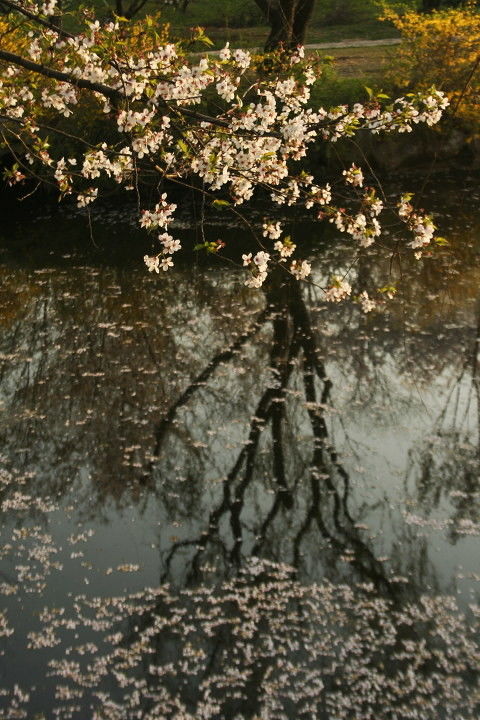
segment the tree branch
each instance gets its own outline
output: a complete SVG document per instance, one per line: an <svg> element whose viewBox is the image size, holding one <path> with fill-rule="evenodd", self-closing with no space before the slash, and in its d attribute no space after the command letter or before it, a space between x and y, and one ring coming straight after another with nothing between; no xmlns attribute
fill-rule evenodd
<svg viewBox="0 0 480 720"><path fill-rule="evenodd" d="M67 73L62 72L32 61L15 54L0 49L0 59L44 76L64 82L66 82L81 89L86 89L100 94L110 99L115 100L124 99L125 95L120 91L102 84L75 77Z"/></svg>
<svg viewBox="0 0 480 720"><path fill-rule="evenodd" d="M9 0L1 0L1 4L8 7L14 11L18 12L34 22L43 26L53 31L59 35L66 38L73 39L75 36L60 28L54 24L40 18L36 15L28 10Z"/></svg>
<svg viewBox="0 0 480 720"><path fill-rule="evenodd" d="M98 93L113 101L125 100L127 95L122 91L108 86L101 83L93 82L89 80L75 77L70 74L62 72L32 61L15 54L0 49L0 59L25 69L53 79L68 83L76 87ZM198 121L229 129L230 125L227 121L217 118L183 107L177 106L173 108L168 105L165 101L161 101L170 113L175 113ZM267 136L280 137L280 133L270 132ZM253 131L246 131L245 135L261 135Z"/></svg>

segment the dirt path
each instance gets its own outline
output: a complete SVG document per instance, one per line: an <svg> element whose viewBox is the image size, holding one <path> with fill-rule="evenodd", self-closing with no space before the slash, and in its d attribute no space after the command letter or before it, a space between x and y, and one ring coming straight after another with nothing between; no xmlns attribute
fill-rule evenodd
<svg viewBox="0 0 480 720"><path fill-rule="evenodd" d="M347 39L337 42L314 43L305 45L305 49L314 50L319 49L340 48L363 47L384 46L388 46L400 44L401 40L400 38L386 38L384 39L371 40L359 39Z"/></svg>
<svg viewBox="0 0 480 720"><path fill-rule="evenodd" d="M306 50L316 50L342 48L372 47L377 46L391 46L400 44L401 42L400 38L386 38L384 39L369 40L363 39L347 39L336 42L328 42L307 44L304 46ZM218 55L220 51L218 50L209 50L211 51L196 52L192 55ZM261 52L263 48L257 47L252 48L246 48L251 52Z"/></svg>

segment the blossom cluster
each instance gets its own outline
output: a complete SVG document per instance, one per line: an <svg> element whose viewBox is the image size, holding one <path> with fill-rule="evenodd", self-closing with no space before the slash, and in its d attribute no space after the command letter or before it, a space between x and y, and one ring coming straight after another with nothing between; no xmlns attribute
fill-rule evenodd
<svg viewBox="0 0 480 720"><path fill-rule="evenodd" d="M398 206L398 215L412 232L414 237L407 245L416 250L416 256L420 257L423 248L429 245L434 235L435 227L432 218L428 215L424 215L416 212L410 202L412 197L409 193L402 196Z"/></svg>

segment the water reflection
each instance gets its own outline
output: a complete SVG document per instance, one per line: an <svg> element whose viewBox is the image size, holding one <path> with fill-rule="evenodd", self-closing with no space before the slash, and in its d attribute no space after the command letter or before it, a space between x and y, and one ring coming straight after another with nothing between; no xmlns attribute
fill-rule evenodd
<svg viewBox="0 0 480 720"><path fill-rule="evenodd" d="M364 317L355 303L326 307L320 293L278 273L262 294L245 290L235 272L194 269L157 279L139 268L94 266L72 256L62 265L19 269L11 261L2 265L0 372L1 506L3 516L0 587L0 639L6 643L0 666L0 717L119 718L431 718L478 718L479 446L478 344L480 333L475 234L468 243L454 245L433 261L402 268L404 294L384 312ZM351 247L327 244L313 259L316 280L350 265ZM380 285L385 266L380 254L373 264L360 261L355 269L358 292Z"/></svg>
<svg viewBox="0 0 480 720"><path fill-rule="evenodd" d="M268 352L263 360L268 371L263 381L259 371L254 408L247 426L243 431L244 440L232 454L230 467L222 467L223 474L204 520L205 528L196 536L174 542L166 555L162 582L171 579L172 565L180 552L184 568L188 559L187 583L197 583L204 579L201 567L205 561L210 568L214 558L220 556L224 562L224 572L233 564L239 566L246 556L263 556L292 563L297 569L302 563L304 541L318 544L322 538L328 548L328 563L332 565L332 555L339 555L360 573L360 577L372 581L383 591L391 594L391 586L381 565L364 542L349 509L350 478L330 437L326 415L332 412L331 399L332 382L328 377L316 343L308 311L298 282L279 271L273 278L265 293L266 307L250 330L241 336L227 349L218 354L194 380L170 408L156 428L154 455L147 478L168 478L173 472L169 459L176 463L182 450L177 443L174 450L167 445L176 415L194 400L195 393L203 387L221 364L228 377L227 366L240 354L241 348L266 326L271 328ZM194 411L181 425L189 439L198 428L198 413ZM205 471L201 464L194 465L190 466L190 476L195 484ZM210 419L201 429L207 435L213 425ZM192 442L195 448L205 443ZM324 564L318 556L314 563Z"/></svg>

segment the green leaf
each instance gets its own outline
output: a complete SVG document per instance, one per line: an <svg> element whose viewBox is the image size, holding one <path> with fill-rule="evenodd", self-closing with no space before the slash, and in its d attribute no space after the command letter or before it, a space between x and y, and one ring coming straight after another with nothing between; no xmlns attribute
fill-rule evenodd
<svg viewBox="0 0 480 720"><path fill-rule="evenodd" d="M211 47L212 46L214 46L214 42L207 36L202 36L202 37L198 39L204 44Z"/></svg>
<svg viewBox="0 0 480 720"><path fill-rule="evenodd" d="M396 287L388 285L378 289L379 292L382 293L396 294L397 290Z"/></svg>
<svg viewBox="0 0 480 720"><path fill-rule="evenodd" d="M177 145L179 148L183 153L183 154L187 156L190 155L190 151L188 146L186 142L181 139L177 141Z"/></svg>

